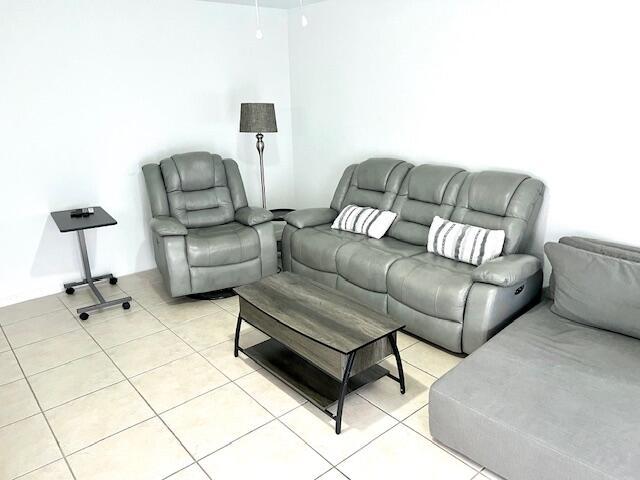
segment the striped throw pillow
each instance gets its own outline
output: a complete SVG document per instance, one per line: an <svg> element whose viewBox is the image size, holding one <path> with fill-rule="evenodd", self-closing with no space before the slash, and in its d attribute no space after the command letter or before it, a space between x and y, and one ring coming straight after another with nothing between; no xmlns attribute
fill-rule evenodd
<svg viewBox="0 0 640 480"><path fill-rule="evenodd" d="M388 211L383 211L367 207L361 207L354 205L347 205L340 213L333 223L331 228L366 235L378 239L382 237L391 226L397 215L396 213Z"/></svg>
<svg viewBox="0 0 640 480"><path fill-rule="evenodd" d="M451 259L475 265L480 265L501 255L505 240L505 232L501 230L490 230L474 226L462 224L446 220L436 216L433 221L429 231L427 246L427 251Z"/></svg>

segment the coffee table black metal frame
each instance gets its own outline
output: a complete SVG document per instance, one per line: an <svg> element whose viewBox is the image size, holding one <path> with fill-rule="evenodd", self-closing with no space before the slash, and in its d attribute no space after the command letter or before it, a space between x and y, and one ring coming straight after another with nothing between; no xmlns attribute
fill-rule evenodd
<svg viewBox="0 0 640 480"><path fill-rule="evenodd" d="M341 431L344 401L347 395L355 390L384 376L389 377L400 384L400 391L403 395L406 390L404 373L401 359L396 340L396 333L405 326L399 325L380 338L376 338L347 352L333 349L340 353L347 355L346 365L339 386L339 392L336 399L326 394L327 386L336 378L313 364L303 356L291 350L284 344L273 338L248 348L243 348L239 345L242 323L244 321L271 337L271 335L249 319L242 317L242 310L238 315L234 339L234 356L237 357L242 352L261 366L269 371L304 397L335 421L335 431L338 435ZM379 365L375 365L351 377L352 369L358 353L373 343L384 338L388 340L397 364L398 377ZM301 332L271 316L272 320L279 322L281 326L300 334ZM332 347L309 336L302 334L309 340L316 342L324 348L332 349ZM337 402L336 414L332 413L328 407ZM292 365L299 371L290 375L288 367ZM315 388L325 389L318 398ZM280 362L281 357L289 357ZM258 305L251 306L260 309ZM299 381L304 379L304 385Z"/></svg>
<svg viewBox="0 0 640 480"><path fill-rule="evenodd" d="M96 282L107 280L113 285L117 284L117 278L111 273L94 276L91 271L88 255L84 230L118 224L115 219L100 207L94 207L94 214L84 217L71 217L71 210L50 212L61 233L76 231L79 243L84 273L84 278L80 281L65 283L64 287L67 294L71 295L75 293L75 287L88 285L99 303L76 309L81 320L88 320L89 312L121 304L125 310L130 308L131 296L110 300L106 300L96 286Z"/></svg>

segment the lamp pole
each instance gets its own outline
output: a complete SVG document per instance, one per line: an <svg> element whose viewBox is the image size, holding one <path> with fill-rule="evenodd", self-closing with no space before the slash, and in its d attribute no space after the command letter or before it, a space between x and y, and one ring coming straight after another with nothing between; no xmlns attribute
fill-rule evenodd
<svg viewBox="0 0 640 480"><path fill-rule="evenodd" d="M265 187L264 168L263 155L264 149L263 134L259 132L256 136L257 140L256 147L258 151L259 155L260 167L261 183L262 199L262 208L266 210L266 192Z"/></svg>

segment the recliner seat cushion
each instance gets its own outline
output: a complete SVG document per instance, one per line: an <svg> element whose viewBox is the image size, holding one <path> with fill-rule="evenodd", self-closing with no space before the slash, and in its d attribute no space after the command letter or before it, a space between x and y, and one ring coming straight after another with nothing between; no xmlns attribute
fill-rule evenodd
<svg viewBox="0 0 640 480"><path fill-rule="evenodd" d="M471 278L471 273L475 267L429 253L423 254L399 260L392 265L389 271L387 285L389 295L399 302L427 315L459 323L463 322L466 301L473 282Z"/></svg>
<svg viewBox="0 0 640 480"><path fill-rule="evenodd" d="M308 267L324 272L333 273L337 273L337 269L336 260L338 251L342 246L352 242L360 242L368 237L363 235L331 229L330 224L316 227L302 229L293 233L291 240L291 255L294 260Z"/></svg>
<svg viewBox="0 0 640 480"><path fill-rule="evenodd" d="M371 239L346 244L337 251L337 271L339 275L353 284L371 291L383 293L387 293L387 274L392 265L399 259L424 252L424 248L410 244L388 237L377 240Z"/></svg>
<svg viewBox="0 0 640 480"><path fill-rule="evenodd" d="M188 262L191 267L211 267L242 263L260 256L260 244L257 232L253 228L234 222L222 225L202 228L190 229L186 239L186 245Z"/></svg>
<svg viewBox="0 0 640 480"><path fill-rule="evenodd" d="M632 338L572 322L552 313L548 301L521 317L434 384L430 391L430 428L434 438L506 478L521 480L579 479L583 480L636 479L640 470L640 410L637 405L640 394L640 342Z"/></svg>

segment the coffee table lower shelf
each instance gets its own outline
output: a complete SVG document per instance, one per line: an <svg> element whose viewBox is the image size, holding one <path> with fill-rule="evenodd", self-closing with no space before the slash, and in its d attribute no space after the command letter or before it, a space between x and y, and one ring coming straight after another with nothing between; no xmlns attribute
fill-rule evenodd
<svg viewBox="0 0 640 480"><path fill-rule="evenodd" d="M249 348L238 348L246 355L286 384L336 421L336 417L328 408L340 399L342 383L284 345L272 338ZM346 393L350 393L369 383L373 382L387 375L391 376L388 370L378 365L374 365L349 379Z"/></svg>

